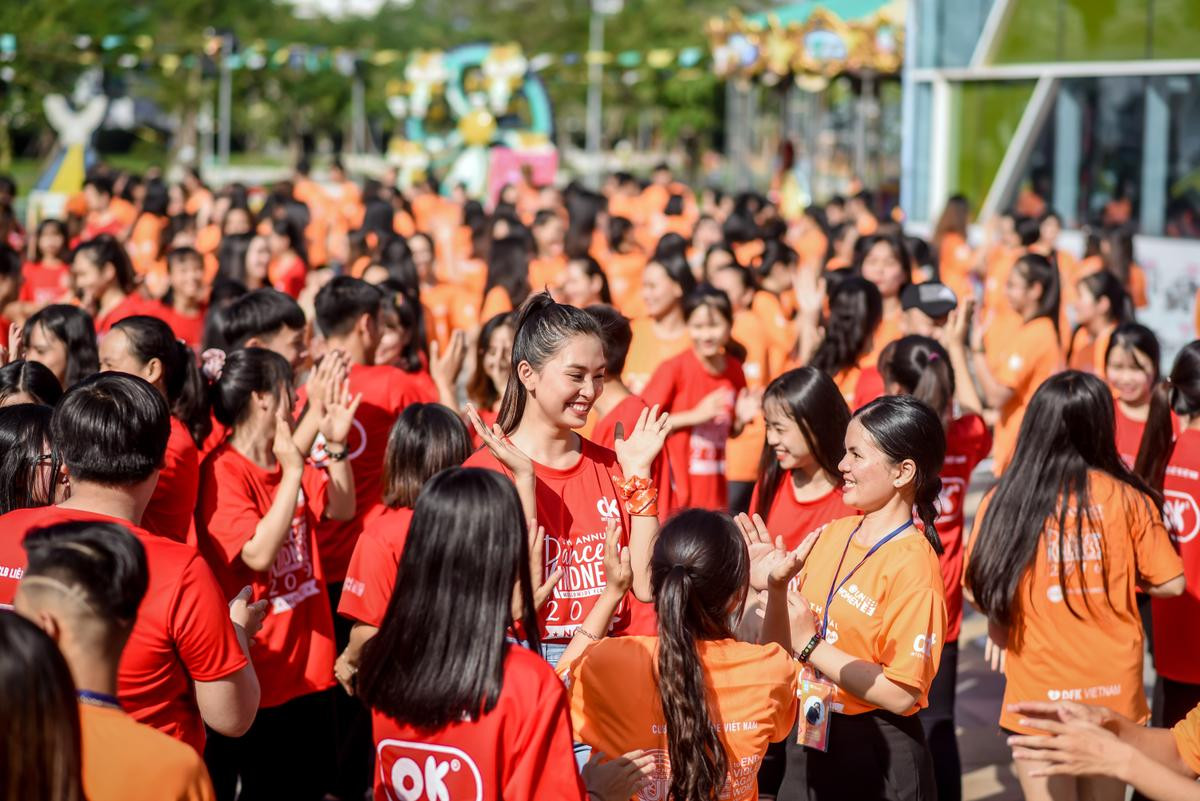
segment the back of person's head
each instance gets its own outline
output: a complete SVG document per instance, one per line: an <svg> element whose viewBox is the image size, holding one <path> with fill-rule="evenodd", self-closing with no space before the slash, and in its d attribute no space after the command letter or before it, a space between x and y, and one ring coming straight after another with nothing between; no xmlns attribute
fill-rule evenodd
<svg viewBox="0 0 1200 801"><path fill-rule="evenodd" d="M518 621L531 648L538 650L538 623L529 564L526 523L514 485L501 474L485 469L456 467L442 471L428 481L417 500L397 572L395 587L378 633L365 647L358 677L358 693L366 705L404 724L432 730L465 719L475 719L495 708L504 682L503 667L507 648L523 646L507 643L506 632ZM520 621L513 620L514 587L523 610Z"/></svg>
<svg viewBox="0 0 1200 801"><path fill-rule="evenodd" d="M54 488L59 479L61 464L58 454L51 448L51 428L52 408L31 404L20 404L0 408L0 515L17 509L44 506L54 502Z"/></svg>
<svg viewBox="0 0 1200 801"><path fill-rule="evenodd" d="M73 481L85 481L112 487L121 487L138 484L155 475L162 464L170 429L169 412L165 399L152 385L138 377L120 373L103 373L88 378L68 390L54 411L51 427L53 446L60 455Z"/></svg>
<svg viewBox="0 0 1200 801"><path fill-rule="evenodd" d="M473 450L470 433L459 415L439 403L414 403L406 407L397 418L390 431L384 462L383 503L392 508L413 507L425 482L434 475L448 468L461 465L471 454Z"/></svg>
<svg viewBox="0 0 1200 801"><path fill-rule="evenodd" d="M304 312L295 300L286 294L273 289L264 288L250 292L233 301L224 310L223 338L232 349L242 347L250 339L272 336L282 329L303 330L306 324Z"/></svg>
<svg viewBox="0 0 1200 801"><path fill-rule="evenodd" d="M57 378L50 369L38 362L23 360L17 360L0 367L0 407L13 403L35 403L50 407L56 406L63 394L63 389Z"/></svg>
<svg viewBox="0 0 1200 801"><path fill-rule="evenodd" d="M1092 547L1085 544L1085 531L1097 531L1106 524L1093 519L1089 474L1098 471L1145 494L1144 502L1158 506L1158 499L1152 489L1126 466L1116 450L1112 393L1099 377L1070 369L1048 378L1034 393L1020 427L1016 450L984 514L965 579L973 591L978 605L992 621L1008 626L1019 609L1018 585L1042 543L1042 532L1050 525L1060 531L1062 553L1084 553ZM1103 581L1090 580L1078 570L1072 578L1060 574L1059 584L1068 609L1079 618L1078 599L1082 594L1085 609L1093 603L1090 596L1102 586L1108 599L1108 559L1101 553L1100 565ZM1079 584L1078 588L1068 590L1068 581Z"/></svg>
<svg viewBox="0 0 1200 801"><path fill-rule="evenodd" d="M1016 218L1015 225L1015 233L1022 247L1029 247L1037 243L1041 236L1041 222L1035 217L1023 217Z"/></svg>
<svg viewBox="0 0 1200 801"><path fill-rule="evenodd" d="M107 196L112 196L114 189L113 179L107 174L95 171L88 174L85 178L84 187L91 187L99 194Z"/></svg>
<svg viewBox="0 0 1200 801"><path fill-rule="evenodd" d="M682 258L686 259L688 240L676 232L668 232L661 237L656 245L651 260L657 261L669 259Z"/></svg>
<svg viewBox="0 0 1200 801"><path fill-rule="evenodd" d="M270 393L278 397L281 392L290 393L292 385L292 370L288 361L275 352L262 348L250 347L233 351L226 357L219 376L211 386L209 395L213 416L225 426L232 427L242 422L248 417L254 393L264 394Z"/></svg>
<svg viewBox="0 0 1200 801"><path fill-rule="evenodd" d="M165 392L173 415L186 425L195 443L199 446L204 442L211 430L211 420L206 396L207 387L191 349L181 340L176 338L170 326L158 318L140 315L121 319L109 332L120 331L126 338L130 355L142 365L158 364Z"/></svg>
<svg viewBox="0 0 1200 801"><path fill-rule="evenodd" d="M923 336L910 335L893 342L884 350L879 362L879 369L888 391L894 394L908 394L925 403L945 419L949 412L954 397L955 379L949 356L944 347L934 339Z"/></svg>
<svg viewBox="0 0 1200 801"><path fill-rule="evenodd" d="M659 638L657 669L659 696L666 724L671 771L669 798L695 800L717 798L725 783L730 765L718 732L719 721L709 708L704 669L697 648L697 641L732 638L732 623L744 602L749 580L749 558L746 545L732 519L722 513L690 508L672 517L660 530L653 547L650 569Z"/></svg>
<svg viewBox="0 0 1200 801"><path fill-rule="evenodd" d="M62 343L65 348L67 363L63 384L66 389L99 370L97 340L93 320L89 314L76 306L64 304L52 304L41 309L26 320L23 331L23 339L27 348L27 359L37 361L37 351L32 349L31 341L34 330L38 329Z"/></svg>
<svg viewBox="0 0 1200 801"><path fill-rule="evenodd" d="M6 799L37 799L41 801L84 801L82 781L81 731L76 691L70 670L56 643L37 625L15 613L0 611L0 793Z"/></svg>
<svg viewBox="0 0 1200 801"><path fill-rule="evenodd" d="M606 375L611 378L620 376L623 372L632 339L632 330L629 320L612 306L598 304L587 307L585 311L594 318L600 328L606 360Z"/></svg>
<svg viewBox="0 0 1200 801"><path fill-rule="evenodd" d="M772 417L777 409L796 424L818 468L836 480L840 475L839 465L845 454L845 435L851 416L847 403L830 376L813 366L804 366L787 371L773 379L764 392L762 402L764 416ZM766 519L777 490L783 482L784 472L772 447L765 442L760 462L761 483L756 512Z"/></svg>
<svg viewBox="0 0 1200 801"><path fill-rule="evenodd" d="M946 436L940 416L925 403L909 395L881 396L854 412L852 420L857 421L881 452L896 466L910 459L915 467L912 482L912 505L921 521L924 535L937 554L941 555L944 549L936 530L937 504L942 484L940 476L946 454Z"/></svg>
<svg viewBox="0 0 1200 801"><path fill-rule="evenodd" d="M1161 492L1168 463L1175 447L1176 433L1175 416L1193 418L1200 415L1200 340L1193 340L1180 350L1166 380L1159 382L1156 375L1148 416L1135 463L1135 472L1157 491ZM1117 329L1111 337L1108 354L1121 347L1152 361L1156 374L1159 356L1159 345L1151 330L1136 324L1125 324Z"/></svg>
<svg viewBox="0 0 1200 801"><path fill-rule="evenodd" d="M848 276L838 282L829 295L829 314L825 329L825 335L809 363L831 376L836 376L841 370L851 367L870 347L873 336L882 319L882 298L878 289L872 282L857 276Z"/></svg>
<svg viewBox="0 0 1200 801"><path fill-rule="evenodd" d="M520 365L526 362L534 371L539 371L565 347L574 336L594 337L602 343L602 333L596 320L585 311L572 306L556 303L546 291L531 296L519 310L514 323L514 340L511 361L511 370L496 421L505 433L511 433L523 418L529 393L519 377Z"/></svg>
<svg viewBox="0 0 1200 801"><path fill-rule="evenodd" d="M633 223L627 218L620 216L611 216L609 220L607 234L608 243L610 248L614 251L618 251L627 238L633 235L634 227Z"/></svg>
<svg viewBox="0 0 1200 801"><path fill-rule="evenodd" d="M119 524L94 521L72 521L31 530L22 542L27 555L27 564L18 593L17 609L38 612L48 607L60 610L72 627L72 638L105 655L117 657L131 632L148 585L148 568L144 546L127 528Z"/></svg>
<svg viewBox="0 0 1200 801"><path fill-rule="evenodd" d="M317 294L315 301L316 322L321 332L327 337L344 335L351 331L364 314L374 319L378 314L383 300L382 292L364 281L347 276L337 276L324 285Z"/></svg>
<svg viewBox="0 0 1200 801"><path fill-rule="evenodd" d="M110 265L114 272L114 281L122 292L128 293L134 291L136 275L127 252L121 242L110 234L101 234L76 246L73 255L74 260L84 256L101 270Z"/></svg>
<svg viewBox="0 0 1200 801"><path fill-rule="evenodd" d="M779 239L769 239L764 243L764 247L757 266L757 273L760 278L768 276L778 265L792 270L798 264L799 258L797 252Z"/></svg>
<svg viewBox="0 0 1200 801"><path fill-rule="evenodd" d="M1037 307L1030 319L1045 317L1051 321L1057 330L1059 321L1060 299L1060 283L1058 270L1046 257L1035 253L1026 253L1017 260L1013 268L1026 282L1030 286L1036 285L1040 287L1041 292Z"/></svg>

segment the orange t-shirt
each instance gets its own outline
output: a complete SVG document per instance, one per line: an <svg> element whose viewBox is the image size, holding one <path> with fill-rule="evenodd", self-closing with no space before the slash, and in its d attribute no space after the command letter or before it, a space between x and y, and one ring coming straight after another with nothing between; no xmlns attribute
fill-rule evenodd
<svg viewBox="0 0 1200 801"><path fill-rule="evenodd" d="M143 214L137 218L125 247L133 266L140 276L151 272L166 273L166 259L159 259L159 250L162 233L167 224L167 220L152 214Z"/></svg>
<svg viewBox="0 0 1200 801"><path fill-rule="evenodd" d="M602 265L609 283L613 304L626 317L635 318L644 314L644 306L641 298L642 274L648 262L648 256L639 250L626 253L611 252L604 256Z"/></svg>
<svg viewBox="0 0 1200 801"><path fill-rule="evenodd" d="M882 376L877 367L854 365L839 372L833 379L849 408L853 411L858 409L886 393Z"/></svg>
<svg viewBox="0 0 1200 801"><path fill-rule="evenodd" d="M666 723L658 690L657 669L658 637L636 637L607 638L588 649L567 669L565 674L575 738L606 754L621 754L638 748L655 755L655 772L634 796L635 801L650 801L667 798L670 778ZM769 743L782 741L792 728L797 714L798 665L778 644L760 645L727 640L699 640L695 643L704 677L711 717L726 754L729 773L720 801L758 801L757 773Z"/></svg>
<svg viewBox="0 0 1200 801"><path fill-rule="evenodd" d="M847 582L837 590L829 610L829 627L824 639L844 653L880 666L888 679L920 692L919 700L904 714L912 714L927 705L927 692L938 668L947 626L947 617L943 581L936 553L920 531L913 525L863 561L869 549L851 539L863 517L855 516L834 520L821 534L798 577L800 591L816 615L819 629L829 592L862 562ZM858 714L878 708L840 688L836 692L832 709L845 714Z"/></svg>
<svg viewBox="0 0 1200 801"><path fill-rule="evenodd" d="M1019 725L1020 715L1009 710L1015 702L1067 700L1105 706L1141 723L1149 716L1143 685L1143 630L1135 599L1138 580L1159 585L1183 573L1183 564L1173 548L1161 517L1146 495L1100 471L1090 471L1088 489L1093 518L1083 526L1082 560L1061 552L1058 518L1048 519L1031 564L1026 567L1016 589L1014 622L1009 631L1006 659L1006 684L1000 726L1027 735L1035 732ZM967 559L977 543L981 525L994 494L987 495L978 511ZM1077 520L1072 510L1068 515L1065 527L1073 547ZM1060 582L1060 561L1065 564Z"/></svg>
<svg viewBox="0 0 1200 801"><path fill-rule="evenodd" d="M531 259L529 266L529 280L534 292L539 292L547 288L555 289L562 281L562 277L567 265L566 255L560 255L556 257L543 259Z"/></svg>
<svg viewBox="0 0 1200 801"><path fill-rule="evenodd" d="M799 256L799 264L805 268L820 269L828 249L828 237L815 226L810 228L790 243Z"/></svg>
<svg viewBox="0 0 1200 801"><path fill-rule="evenodd" d="M939 248L939 276L942 283L950 287L957 297L961 298L971 294L970 267L974 257L974 253L963 236L953 231L943 236Z"/></svg>
<svg viewBox="0 0 1200 801"><path fill-rule="evenodd" d="M903 312L898 310L895 314L883 316L879 325L875 330L872 336L872 348L860 361L861 366L875 366L881 354L885 347L903 336L901 325Z"/></svg>
<svg viewBox="0 0 1200 801"><path fill-rule="evenodd" d="M121 710L80 703L79 708L82 742L82 775L85 794L90 801L207 801L216 797L204 762L193 748L149 726L135 721Z"/></svg>
<svg viewBox="0 0 1200 801"><path fill-rule="evenodd" d="M763 389L772 377L769 361L768 337L762 322L752 311L740 311L735 313L731 337L746 349L746 357L742 364L746 387L751 391ZM758 475L758 466L765 440L765 424L761 412L735 437L729 437L726 446L726 476L729 481L741 481L754 482Z"/></svg>
<svg viewBox="0 0 1200 801"><path fill-rule="evenodd" d="M668 359L673 357L690 348L690 337L685 326L679 336L669 339L663 339L655 332L653 319L647 318L638 318L631 322L632 337L622 378L623 383L634 393L638 394L643 390L658 366Z"/></svg>
<svg viewBox="0 0 1200 801"><path fill-rule="evenodd" d="M782 373L784 365L796 339L796 332L786 313L780 298L768 291L759 291L754 294L750 309L760 320L768 339L768 375L773 377Z"/></svg>
<svg viewBox="0 0 1200 801"><path fill-rule="evenodd" d="M513 311L513 303L507 291L503 287L494 286L487 293L483 300L482 307L479 314L480 320L489 320L495 315Z"/></svg>
<svg viewBox="0 0 1200 801"><path fill-rule="evenodd" d="M469 331L481 324L478 296L473 293L453 284L439 284L421 289L420 296L427 316L427 335L431 341L437 341L443 350L448 344L454 330Z"/></svg>
<svg viewBox="0 0 1200 801"><path fill-rule="evenodd" d="M1103 378L1106 371L1105 357L1115 326L1110 326L1097 337L1093 337L1085 327L1080 327L1073 333L1068 368L1091 373Z"/></svg>
<svg viewBox="0 0 1200 801"><path fill-rule="evenodd" d="M1174 726L1171 731L1181 758L1184 762L1193 772L1200 773L1200 705L1189 712L1185 719Z"/></svg>
<svg viewBox="0 0 1200 801"><path fill-rule="evenodd" d="M997 381L1013 390L1013 395L1001 409L995 432L994 458L996 475L1000 475L1008 465L1016 448L1018 433L1028 404L1039 386L1062 367L1062 359L1057 333L1052 322L1046 318L1037 318L1026 323L1015 331L1007 347L1001 344L1001 349L997 354L995 377Z"/></svg>
<svg viewBox="0 0 1200 801"><path fill-rule="evenodd" d="M1138 264L1130 264L1129 279L1126 288L1136 309L1143 309L1148 305L1147 290L1147 279L1144 271ZM1098 255L1086 258L1079 262L1076 271L1076 282L1081 279L1104 269L1103 258Z"/></svg>

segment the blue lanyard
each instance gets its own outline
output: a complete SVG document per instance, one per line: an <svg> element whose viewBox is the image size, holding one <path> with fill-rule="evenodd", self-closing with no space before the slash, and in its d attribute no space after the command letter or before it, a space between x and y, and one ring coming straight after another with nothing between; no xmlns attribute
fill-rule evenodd
<svg viewBox="0 0 1200 801"><path fill-rule="evenodd" d="M826 636L829 620L829 610L835 596L861 566L877 551L884 545L914 524L911 519L893 530L871 547L863 557L845 576L839 583L837 579L843 565L850 544L861 527L861 522L854 529L847 541L837 567L823 611L823 619L820 634L823 640Z"/></svg>
<svg viewBox="0 0 1200 801"><path fill-rule="evenodd" d="M117 697L107 694L86 690L77 690L77 696L80 701L94 705L114 708L118 709L122 708Z"/></svg>

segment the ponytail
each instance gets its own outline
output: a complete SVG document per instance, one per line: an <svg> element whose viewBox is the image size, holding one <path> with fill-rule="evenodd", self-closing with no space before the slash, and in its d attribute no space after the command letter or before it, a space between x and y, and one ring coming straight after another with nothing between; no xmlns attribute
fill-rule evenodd
<svg viewBox="0 0 1200 801"><path fill-rule="evenodd" d="M878 364L885 384L898 386L903 393L910 395L923 402L944 419L951 407L955 391L955 378L948 353L941 344L929 337L910 335L893 342L884 351Z"/></svg>
<svg viewBox="0 0 1200 801"><path fill-rule="evenodd" d="M696 641L732 638L729 608L742 605L749 578L749 559L745 544L729 516L694 508L679 513L660 529L651 560L651 580L658 619L659 644L657 674L660 701L666 725L670 771L669 798L675 801L711 801L718 798L727 780L729 762L718 727L710 711L704 671Z"/></svg>
<svg viewBox="0 0 1200 801"><path fill-rule="evenodd" d="M519 367L523 361L538 371L565 346L571 337L576 335L593 336L602 341L600 326L591 315L575 307L556 303L547 291L530 295L516 314L510 372L497 417L497 423L506 434L513 433L523 417L527 401L527 391L519 376Z"/></svg>
<svg viewBox="0 0 1200 801"><path fill-rule="evenodd" d="M158 359L162 367L164 389L172 415L184 423L197 447L201 447L211 431L211 422L205 384L191 349L174 335L170 327L158 318L140 315L121 319L112 329L122 331L127 338L131 355L144 365L153 359Z"/></svg>

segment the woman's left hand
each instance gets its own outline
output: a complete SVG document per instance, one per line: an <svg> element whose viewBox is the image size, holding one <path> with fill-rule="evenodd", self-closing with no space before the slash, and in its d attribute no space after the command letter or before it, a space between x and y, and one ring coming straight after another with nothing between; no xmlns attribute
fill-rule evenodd
<svg viewBox="0 0 1200 801"><path fill-rule="evenodd" d="M659 414L659 405L642 410L632 431L627 436L621 423L617 424L615 434L614 449L620 466L626 480L635 477L650 478L652 464L661 451L670 431L668 413Z"/></svg>
<svg viewBox="0 0 1200 801"><path fill-rule="evenodd" d="M1111 731L1095 723L1079 720L1064 722L1043 719L1021 721L1023 725L1046 732L1040 735L1015 735L1007 738L1015 759L1046 764L1031 767L1030 774L1036 778L1057 775L1088 776L1118 776L1121 768L1132 755L1133 747L1123 742Z"/></svg>
<svg viewBox="0 0 1200 801"><path fill-rule="evenodd" d="M624 597L632 585L633 579L630 548L622 548L620 543L622 528L618 520L609 518L606 524L606 539L603 563L606 580L606 590L619 598Z"/></svg>
<svg viewBox="0 0 1200 801"><path fill-rule="evenodd" d="M735 421L740 426L746 426L755 419L761 410L762 390L751 390L744 388L738 393L735 403Z"/></svg>
<svg viewBox="0 0 1200 801"><path fill-rule="evenodd" d="M795 649L803 649L817 632L817 626L816 617L808 601L799 592L789 592L787 596L790 625L791 641Z"/></svg>
<svg viewBox="0 0 1200 801"><path fill-rule="evenodd" d="M345 445L354 421L355 415L362 398L361 392L352 397L350 393L350 381L347 377L340 384L329 387L325 403L325 412L321 420L319 429L326 442Z"/></svg>
<svg viewBox="0 0 1200 801"><path fill-rule="evenodd" d="M466 411L469 421L483 443L502 466L512 472L514 476L525 477L533 474L533 461L508 441L499 425L494 423L490 429L484 422L473 404L467 404Z"/></svg>

